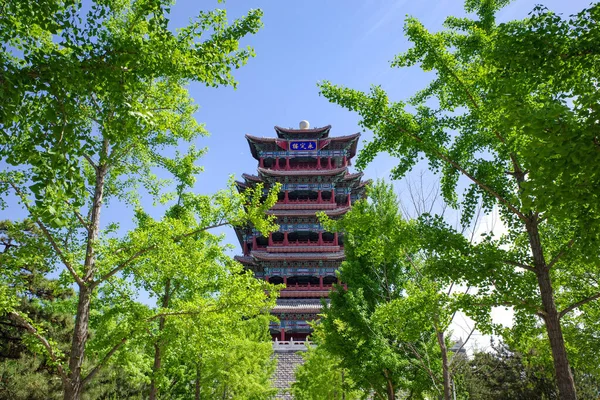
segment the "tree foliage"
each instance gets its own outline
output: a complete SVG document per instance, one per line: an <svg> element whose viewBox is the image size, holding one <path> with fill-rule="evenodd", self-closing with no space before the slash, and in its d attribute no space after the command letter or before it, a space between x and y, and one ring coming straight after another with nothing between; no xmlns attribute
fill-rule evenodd
<svg viewBox="0 0 600 400"><path fill-rule="evenodd" d="M194 81L210 86L236 85L231 71L245 64L253 54L252 48L239 48L239 39L260 29L261 10L254 10L229 24L225 10L202 11L186 26L175 29L169 19L172 2L164 0L99 1L84 5L81 1L45 1L36 3L8 0L1 4L0 27L2 69L0 73L0 158L8 167L0 173L0 205L6 207L10 197L26 209L28 229L35 225L36 236L28 239L25 228L19 235L23 245L3 255L15 273L2 275L0 310L27 331L28 343L45 354L60 378L65 399L78 399L102 369L116 359L131 369L127 372L143 380L152 368L143 354L136 351L148 329L156 337L166 317L208 311L214 302L244 298L259 299L260 307L269 308L263 288L251 285L247 275L238 275L239 267L225 257L219 239L206 231L221 225L251 223L264 233L275 228L265 213L277 196L273 192L264 202L261 188L238 195L232 186L214 195L195 195L189 191L201 170L196 161L205 152L189 145L207 132L192 116L197 109L185 86ZM29 314L16 306L26 289L18 272L32 262L43 266L44 272L59 275L63 287L76 287L76 299L70 310L75 319L67 349L62 349ZM148 193L158 202L178 201L164 218L154 222L141 207L141 195ZM123 235L118 225L123 216L104 215L107 203L115 207L129 206L136 210L135 228ZM156 309L135 301L142 288L161 298ZM181 285L169 303L162 304L168 280ZM221 284L227 276L233 276L231 293ZM248 314L237 318L250 318L260 313L242 308ZM181 278L184 272L189 274L189 282ZM159 369L154 367L151 380L155 378Z"/></svg>
<svg viewBox="0 0 600 400"><path fill-rule="evenodd" d="M485 322L491 305L515 306L517 325L534 326L538 317L543 324L551 352L561 399L576 399L576 392L567 356L563 332L573 319L583 324L588 309L596 309L600 288L596 279L599 265L597 247L600 232L598 206L599 175L593 166L600 162L597 128L598 120L599 30L600 6L596 4L566 19L538 5L525 20L497 23L496 14L508 1L465 1L465 9L472 15L464 18L449 17L440 32L431 32L413 17L406 20L405 32L413 47L393 60L392 67L418 67L436 74L430 84L407 101L391 101L382 87L376 86L366 93L323 82L320 86L322 94L331 101L358 113L363 127L373 131L374 137L359 156L358 166L363 168L381 151L397 157L399 162L391 174L396 178L403 176L420 160L426 159L431 170L440 174L444 201L464 209L463 222L467 224L480 200L488 211L497 204L509 233L501 238L488 237L483 243L473 246L437 218L429 218L431 251L440 255L439 273L478 288L478 296L466 298L470 312Z"/></svg>
<svg viewBox="0 0 600 400"><path fill-rule="evenodd" d="M450 321L450 302L439 291L440 287L423 275L421 269L422 259L420 239L417 234L417 221L405 221L401 215L397 198L391 187L381 181L368 189L368 200L357 201L351 210L337 221L329 220L322 214L320 218L331 230L343 232L346 259L339 270L339 279L347 285L347 290L340 286L330 294L331 303L325 309L317 330L316 341L328 352L339 359L340 367L344 368L357 387L366 393L373 392L380 398L394 399L402 393L417 396L442 392L442 349L438 340L438 332L445 350L446 340L443 335Z"/></svg>
<svg viewBox="0 0 600 400"><path fill-rule="evenodd" d="M362 392L354 388L354 384L348 375L348 371L341 367L339 359L326 351L324 347L319 346L317 347L309 347L306 352L302 353L304 363L297 368L295 372L295 379L291 389L294 399L301 400L355 400L366 398L368 392Z"/></svg>

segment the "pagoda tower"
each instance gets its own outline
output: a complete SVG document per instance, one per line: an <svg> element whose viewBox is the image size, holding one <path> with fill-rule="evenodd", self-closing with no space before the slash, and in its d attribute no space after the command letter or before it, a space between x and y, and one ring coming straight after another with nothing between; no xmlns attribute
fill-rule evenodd
<svg viewBox="0 0 600 400"><path fill-rule="evenodd" d="M268 212L275 216L280 229L266 237L251 227L236 227L236 233L243 249L243 255L235 257L258 278L277 284L285 284L273 312L280 322L271 324L270 328L275 352L295 352L306 348L304 343L311 331L308 322L316 319L321 309L321 299L326 298L333 285L337 282L336 271L344 259L343 236L325 231L316 217L317 212L322 211L332 218L338 218L345 214L356 200L364 197L366 182L361 180L362 173L350 173L348 167L356 152L359 133L345 136L329 137L331 126L311 129L307 121L301 121L299 129L288 129L275 126L276 138L264 138L246 135L252 155L258 163L257 175L243 174L243 182L237 181L238 190L242 191L261 182L267 191L277 183L281 184L278 202ZM279 365L283 360L278 355Z"/></svg>

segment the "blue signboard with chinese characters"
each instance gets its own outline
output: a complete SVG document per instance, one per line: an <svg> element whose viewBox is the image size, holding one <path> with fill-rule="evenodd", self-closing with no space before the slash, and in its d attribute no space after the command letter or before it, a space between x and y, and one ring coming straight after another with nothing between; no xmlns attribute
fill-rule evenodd
<svg viewBox="0 0 600 400"><path fill-rule="evenodd" d="M294 151L307 151L316 150L317 148L317 141L315 140L305 140L301 141L290 141L289 146L289 150Z"/></svg>

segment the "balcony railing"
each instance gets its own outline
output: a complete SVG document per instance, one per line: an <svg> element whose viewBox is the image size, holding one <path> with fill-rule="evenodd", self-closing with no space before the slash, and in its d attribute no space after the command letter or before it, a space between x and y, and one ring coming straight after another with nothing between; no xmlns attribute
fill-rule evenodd
<svg viewBox="0 0 600 400"><path fill-rule="evenodd" d="M282 290L291 290L295 291L300 290L330 290L334 287L333 286L332 284L323 284L322 286L319 284L309 284L311 283L303 284L294 283L296 284L290 284L288 283L285 289Z"/></svg>
<svg viewBox="0 0 600 400"><path fill-rule="evenodd" d="M309 245L320 246L331 246L335 245L334 240L328 241L323 240L320 244L318 241L304 240L293 240L295 241L290 240L287 244L283 242L274 242L270 245L273 246L305 246Z"/></svg>
<svg viewBox="0 0 600 400"><path fill-rule="evenodd" d="M275 352L306 351L308 346L312 347L316 346L310 341L298 340L289 340L281 341L276 338L273 344L273 349Z"/></svg>

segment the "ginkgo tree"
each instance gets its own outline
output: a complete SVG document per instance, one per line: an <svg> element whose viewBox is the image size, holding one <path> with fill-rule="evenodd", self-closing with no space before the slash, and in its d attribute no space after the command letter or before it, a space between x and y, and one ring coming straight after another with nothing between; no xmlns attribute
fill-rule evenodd
<svg viewBox="0 0 600 400"><path fill-rule="evenodd" d="M105 215L108 202L140 207L140 191L148 192L157 202L175 199L162 190L167 183L156 175L157 168L172 174L180 184L190 186L199 172L196 162L203 151L191 148L184 156L174 155L174 148L187 145L207 132L193 117L197 108L185 87L194 81L210 86L236 85L232 73L254 55L252 48L240 48L239 39L260 29L261 10L254 10L229 24L225 10L202 11L185 26L175 30L169 19L172 2L165 0L96 1L85 5L78 0L31 2L8 0L2 3L0 19L0 56L4 65L0 74L0 158L7 167L0 174L1 205L14 198L26 211L26 218L34 223L52 252L48 260L67 285L73 284L77 292L72 340L67 354L62 354L33 322L14 308L15 292L2 286L1 309L31 334L52 360L61 379L65 399L80 399L86 383L127 343L130 332L124 332L97 357L100 363L96 367L84 368L94 311L104 302L117 313L120 304L136 305L126 315L139 313L132 328L136 332L150 317L147 308L134 302L125 302L132 290L119 288L127 271L141 258L157 254L168 257L161 249L190 240L199 241L208 229L221 225L253 223L257 229L268 231L273 226L264 213L276 199L271 195L264 204L262 190L237 194L232 188L213 196L189 196L183 206L194 216L184 223L167 216L149 231L142 224L125 236L118 235L118 218ZM116 318L115 330L128 326Z"/></svg>
<svg viewBox="0 0 600 400"><path fill-rule="evenodd" d="M413 17L406 20L405 33L414 46L394 59L392 67L420 66L423 71L435 71L432 82L407 101L391 101L382 87L375 85L368 94L325 82L320 84L321 92L327 99L359 114L363 128L373 130L374 138L359 155L358 166L362 169L382 151L400 159L392 174L396 178L403 176L422 159L428 160L430 169L440 174L444 199L451 205L463 205L465 223L480 200L488 210L497 205L508 234L501 238L489 238L478 246L472 246L435 217L428 221L441 233L424 233L439 244L435 252L447 261L439 273L478 288L479 298L468 305L473 314L483 315L476 307L498 305L515 307L518 324L527 315L539 318L543 325L553 360L560 397L568 400L577 398L562 327L573 318L572 311L585 315L587 309L598 307L595 300L600 299L598 247L600 233L598 201L600 150L598 134L600 54L597 44L600 39L600 5L595 4L571 17L562 17L539 5L524 20L498 23L495 15L509 0L467 0L464 6L470 17L447 17L442 31L431 32Z"/></svg>

